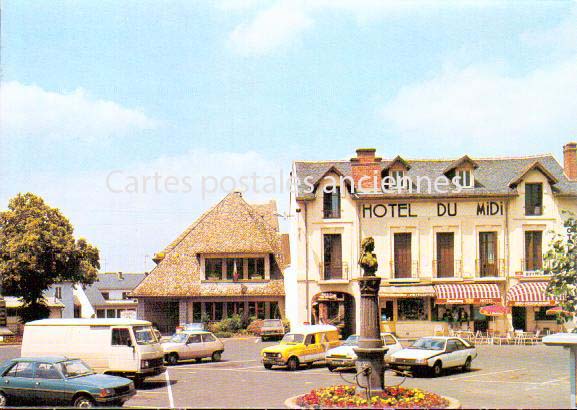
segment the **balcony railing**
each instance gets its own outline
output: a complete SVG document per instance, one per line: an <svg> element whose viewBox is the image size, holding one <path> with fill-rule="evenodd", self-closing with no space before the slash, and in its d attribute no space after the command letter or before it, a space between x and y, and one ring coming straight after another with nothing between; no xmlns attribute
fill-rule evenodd
<svg viewBox="0 0 577 410"><path fill-rule="evenodd" d="M345 262L340 264L325 264L323 263L319 264L320 280L328 281L331 280L350 280L350 273L348 263Z"/></svg>
<svg viewBox="0 0 577 410"><path fill-rule="evenodd" d="M550 262L543 260L541 269L537 269L531 270L527 269L527 264L525 259L521 259L521 265L520 263L522 276L527 277L545 276L549 276L552 274L545 271L550 267Z"/></svg>
<svg viewBox="0 0 577 410"><path fill-rule="evenodd" d="M337 219L341 217L340 209L324 209L323 212L324 219Z"/></svg>
<svg viewBox="0 0 577 410"><path fill-rule="evenodd" d="M396 279L415 279L419 278L419 260L412 260L410 268L410 272L396 272L394 260L390 260L390 266L391 278Z"/></svg>
<svg viewBox="0 0 577 410"><path fill-rule="evenodd" d="M443 268L438 260L432 260L433 274L433 278L458 278L462 277L462 260L454 260L453 265L453 272L447 272Z"/></svg>
<svg viewBox="0 0 577 410"><path fill-rule="evenodd" d="M504 259L497 259L482 261L480 259L476 259L476 277L504 277L505 266Z"/></svg>

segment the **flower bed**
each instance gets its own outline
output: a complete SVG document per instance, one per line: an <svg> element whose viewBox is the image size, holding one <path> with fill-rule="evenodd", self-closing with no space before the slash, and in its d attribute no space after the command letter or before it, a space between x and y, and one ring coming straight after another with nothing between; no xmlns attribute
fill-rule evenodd
<svg viewBox="0 0 577 410"><path fill-rule="evenodd" d="M385 391L381 393L373 395L369 401L364 396L355 394L355 386L340 385L316 389L307 394L299 397L296 401L297 405L302 408L399 408L447 408L450 402L445 398L436 394L414 388L392 387L387 387Z"/></svg>

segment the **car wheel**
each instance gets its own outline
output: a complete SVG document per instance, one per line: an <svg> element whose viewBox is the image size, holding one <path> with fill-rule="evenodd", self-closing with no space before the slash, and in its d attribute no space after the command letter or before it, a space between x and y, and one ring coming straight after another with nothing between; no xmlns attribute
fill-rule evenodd
<svg viewBox="0 0 577 410"><path fill-rule="evenodd" d="M80 395L74 400L73 405L74 407L79 408L90 408L95 407L95 403L93 399L85 395Z"/></svg>
<svg viewBox="0 0 577 410"><path fill-rule="evenodd" d="M6 407L7 405L7 399L6 395L2 392L0 392L0 408Z"/></svg>
<svg viewBox="0 0 577 410"><path fill-rule="evenodd" d="M263 342L267 341L267 338L265 336L261 336L261 341Z"/></svg>
<svg viewBox="0 0 577 410"><path fill-rule="evenodd" d="M212 353L211 359L213 362L217 362L221 360L221 352L217 351Z"/></svg>
<svg viewBox="0 0 577 410"><path fill-rule="evenodd" d="M179 357L178 356L176 353L170 353L170 354L166 356L166 360L169 365L176 365L178 362Z"/></svg>
<svg viewBox="0 0 577 410"><path fill-rule="evenodd" d="M287 362L287 369L290 371L296 371L299 367L300 364L298 358L294 357L291 357Z"/></svg>
<svg viewBox="0 0 577 410"><path fill-rule="evenodd" d="M440 361L436 361L432 368L432 373L433 377L437 377L441 375L442 373L443 368L442 367L442 362Z"/></svg>
<svg viewBox="0 0 577 410"><path fill-rule="evenodd" d="M462 370L465 372L467 372L471 370L471 365L472 361L471 357L468 357L466 360L465 364L463 365Z"/></svg>
<svg viewBox="0 0 577 410"><path fill-rule="evenodd" d="M332 372L334 372L335 371L337 367L335 366L329 365L327 366L329 371Z"/></svg>
<svg viewBox="0 0 577 410"><path fill-rule="evenodd" d="M144 382L144 377L140 376L135 376L133 380L134 382L135 388L141 388Z"/></svg>
<svg viewBox="0 0 577 410"><path fill-rule="evenodd" d="M271 364L264 364L264 368L269 370L272 369L273 365Z"/></svg>

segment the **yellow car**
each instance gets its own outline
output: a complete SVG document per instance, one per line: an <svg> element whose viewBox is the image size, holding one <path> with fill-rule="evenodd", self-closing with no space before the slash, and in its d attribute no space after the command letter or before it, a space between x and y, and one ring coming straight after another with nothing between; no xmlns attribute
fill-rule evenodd
<svg viewBox="0 0 577 410"><path fill-rule="evenodd" d="M298 369L301 364L305 364L312 365L313 362L325 360L325 355L328 350L341 345L337 328L330 325L308 325L293 330L285 335L279 344L265 348L261 353L263 365L266 369L270 369L274 366L287 366L289 370L293 371Z"/></svg>

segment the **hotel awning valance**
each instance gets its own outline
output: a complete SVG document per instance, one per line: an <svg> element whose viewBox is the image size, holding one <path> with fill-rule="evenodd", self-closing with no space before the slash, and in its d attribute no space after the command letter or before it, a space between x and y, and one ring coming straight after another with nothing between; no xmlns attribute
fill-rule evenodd
<svg viewBox="0 0 577 410"><path fill-rule="evenodd" d="M507 293L507 304L510 306L553 306L557 304L557 300L553 298L547 297L545 292L547 287L547 282L543 281L537 282L523 282L511 287Z"/></svg>
<svg viewBox="0 0 577 410"><path fill-rule="evenodd" d="M428 285L424 286L381 286L379 293L379 297L430 297L435 296L435 292L433 286Z"/></svg>
<svg viewBox="0 0 577 410"><path fill-rule="evenodd" d="M501 303L501 293L497 284L471 284L440 284L434 286L435 294L436 297L435 304L476 304Z"/></svg>

